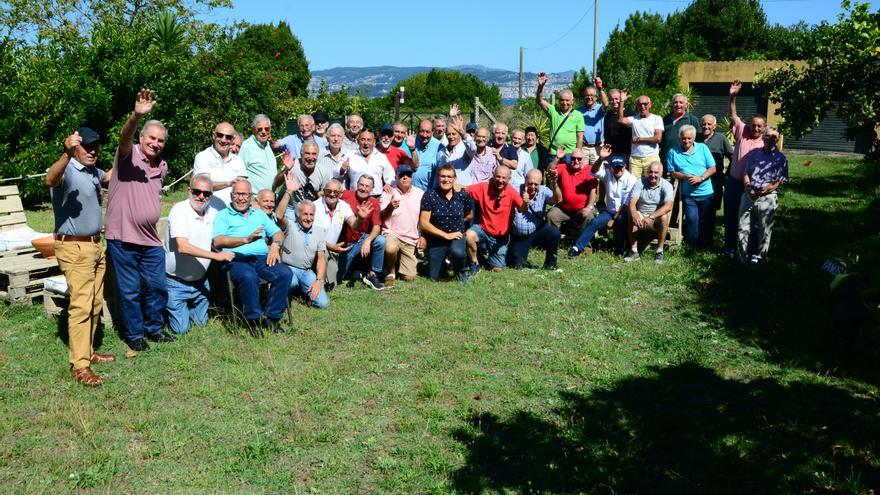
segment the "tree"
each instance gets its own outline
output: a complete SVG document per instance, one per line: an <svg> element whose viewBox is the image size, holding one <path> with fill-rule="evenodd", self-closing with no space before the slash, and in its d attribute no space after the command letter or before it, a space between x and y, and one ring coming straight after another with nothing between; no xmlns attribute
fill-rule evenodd
<svg viewBox="0 0 880 495"><path fill-rule="evenodd" d="M778 112L784 120L781 126L783 131L799 138L823 120L831 108L835 109L838 116L847 123L847 136L852 137L866 133L876 136L875 131L880 125L880 33L880 10L871 13L867 3L852 3L848 0L843 0L841 4L845 12L839 15L837 24L830 25L824 21L816 31L813 55L804 69L790 64L784 67L763 72L758 81L761 87L766 89L770 100L780 105ZM876 158L880 149L880 142L874 137L870 155Z"/></svg>
<svg viewBox="0 0 880 495"><path fill-rule="evenodd" d="M493 111L498 109L501 104L500 90L494 85L490 86L472 74L466 74L456 71L452 71L432 69L430 72L417 74L395 84L391 92L381 100L386 108L394 108L394 96L400 86L405 87L405 108L420 111L439 111L446 112L452 103L457 103L463 112L473 110L473 97L479 97L481 104Z"/></svg>
<svg viewBox="0 0 880 495"><path fill-rule="evenodd" d="M580 70L574 72L572 76L572 80L570 88L574 95L576 101L578 101L582 96L587 87L593 84L593 75L588 72L583 66Z"/></svg>
<svg viewBox="0 0 880 495"><path fill-rule="evenodd" d="M262 70L260 72L267 76L262 82L271 87L271 91L280 91L285 94L292 97L308 94L307 90L310 79L310 74L307 61L299 39L294 35L286 22L282 21L276 26L263 24L247 26L234 40L233 47L240 51L236 54L239 60L247 59L257 61Z"/></svg>

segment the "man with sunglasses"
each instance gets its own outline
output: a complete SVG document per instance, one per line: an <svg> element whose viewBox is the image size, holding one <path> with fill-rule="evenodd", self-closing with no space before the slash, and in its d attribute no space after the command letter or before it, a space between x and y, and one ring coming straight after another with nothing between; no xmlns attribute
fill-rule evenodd
<svg viewBox="0 0 880 495"><path fill-rule="evenodd" d="M271 140L271 122L268 116L259 113L253 118L252 123L253 134L243 142L239 155L246 166L248 179L252 191L258 191L262 189L271 189L273 181L277 173L277 162L273 152Z"/></svg>
<svg viewBox="0 0 880 495"><path fill-rule="evenodd" d="M572 234L576 237L581 233L596 214L596 206L598 181L591 173L582 149L577 148L567 157L565 147L560 146L553 160L548 164L547 175L547 183L557 197L561 198L557 204L547 212L547 222L552 226L560 229L567 228L568 234Z"/></svg>
<svg viewBox="0 0 880 495"><path fill-rule="evenodd" d="M198 174L191 179L188 191L188 199L175 204L169 212L167 229L164 242L168 297L166 308L168 326L175 334L183 334L189 331L192 324L203 326L207 323L209 299L208 266L210 262L229 262L235 257L231 251L211 252L213 225L218 210L209 204L212 197L213 184L208 174Z"/></svg>
<svg viewBox="0 0 880 495"><path fill-rule="evenodd" d="M325 289L332 290L335 286L338 276L339 256L350 250L352 245L339 238L344 226L348 225L350 229L356 230L360 228L363 218L367 218L372 212L360 208L357 216L347 202L339 200L343 190L343 184L338 179L331 179L324 188L322 197L315 203L315 214L314 225L324 230L327 250L327 263L325 279ZM360 217L361 212L366 212L366 216Z"/></svg>
<svg viewBox="0 0 880 495"><path fill-rule="evenodd" d="M106 263L105 253L100 242L102 222L101 195L101 184L106 185L110 174L96 167L100 137L95 131L87 127L81 127L64 140L64 154L49 168L44 182L50 188L55 220L55 251L59 266L66 279L69 291L68 330L69 359L72 375L84 386L98 386L104 380L92 371L90 365L107 363L115 360L114 355L94 353L93 342L96 326L102 311L104 278Z"/></svg>
<svg viewBox="0 0 880 495"><path fill-rule="evenodd" d="M642 95L637 98L636 109L637 115L630 117L626 116L624 110L626 101L630 95L626 90L620 92L620 103L618 107L618 123L630 127L632 131L629 170L637 179L646 175L647 168L652 162L660 160L660 144L663 140L664 126L662 118L650 112L652 102L648 96Z"/></svg>
<svg viewBox="0 0 880 495"><path fill-rule="evenodd" d="M215 128L212 134L213 144L195 156L193 175L207 174L213 183L213 194L210 198L210 205L217 210L224 208L231 200L231 186L236 180L247 179L247 173L245 165L241 158L232 152L232 145L235 139L236 131L229 122L220 122Z"/></svg>

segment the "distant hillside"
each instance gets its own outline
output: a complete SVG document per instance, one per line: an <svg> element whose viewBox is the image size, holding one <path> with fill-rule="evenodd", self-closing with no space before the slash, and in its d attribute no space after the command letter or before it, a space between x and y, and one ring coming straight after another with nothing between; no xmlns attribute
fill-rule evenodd
<svg viewBox="0 0 880 495"><path fill-rule="evenodd" d="M375 67L340 67L312 72L309 90L313 94L324 80L333 92L345 86L352 93L359 89L368 96L383 96L393 89L395 84L415 74L430 71L434 67L411 67L379 66ZM519 77L518 72L491 68L478 65L463 65L446 68L437 68L443 70L457 70L463 73L473 74L487 83L498 86L503 100L509 102L517 98ZM548 74L547 95L551 90L561 89L570 85L573 71ZM525 72L524 77L524 95L533 95L535 89L537 73Z"/></svg>

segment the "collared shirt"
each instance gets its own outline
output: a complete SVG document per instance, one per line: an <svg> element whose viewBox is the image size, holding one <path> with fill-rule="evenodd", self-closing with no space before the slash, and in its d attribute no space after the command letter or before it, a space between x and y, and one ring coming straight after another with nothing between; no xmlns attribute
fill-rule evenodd
<svg viewBox="0 0 880 495"><path fill-rule="evenodd" d="M532 234L545 223L546 217L544 210L547 203L553 196L553 192L545 186L540 185L534 198L530 198L530 202L528 210L524 213L517 210L514 213L514 218L511 233L520 236L526 236ZM525 183L518 187L521 196L525 188Z"/></svg>
<svg viewBox="0 0 880 495"><path fill-rule="evenodd" d="M696 131L696 137L699 138L701 134L700 127L700 120L691 113L687 112L678 119L674 121L671 113L664 116L662 120L664 127L663 138L660 147L660 156L664 163L670 149L680 144L680 137L679 132L681 127L685 125L690 125L694 127Z"/></svg>
<svg viewBox="0 0 880 495"><path fill-rule="evenodd" d="M396 186L390 194L383 192L380 201L381 210L385 210L394 198L400 200L399 207L393 210L390 216L383 221L382 232L391 234L409 244L416 245L419 237L419 220L421 201L425 191L414 187L404 194Z"/></svg>
<svg viewBox="0 0 880 495"><path fill-rule="evenodd" d="M508 234L513 217L513 209L522 207L523 203L522 197L509 184L500 192L495 189L494 185L488 182L481 182L467 187L466 190L474 201L480 227L489 235L496 237L501 237Z"/></svg>
<svg viewBox="0 0 880 495"><path fill-rule="evenodd" d="M431 212L430 222L433 226L446 233L459 232L465 233L465 225L464 218L473 210L473 202L468 193L462 190L453 193L449 200L439 188L432 188L423 194L420 210Z"/></svg>
<svg viewBox="0 0 880 495"><path fill-rule="evenodd" d="M604 126L604 119L606 112L602 104L597 102L589 110L585 105L579 106L576 110L584 115L583 141L585 145L595 145L601 142L603 138Z"/></svg>
<svg viewBox="0 0 880 495"><path fill-rule="evenodd" d="M389 162L392 166L395 172L396 172L398 166L401 162L405 162L410 156L403 150L395 146L390 146L384 150L380 149L377 145L378 150L385 155Z"/></svg>
<svg viewBox="0 0 880 495"><path fill-rule="evenodd" d="M763 146L763 137L751 138L749 128L739 117L735 117L731 123L731 130L734 135L735 146L730 168L728 172L730 176L738 181L742 180L745 172L745 168L747 161L746 156L752 151Z"/></svg>
<svg viewBox="0 0 880 495"><path fill-rule="evenodd" d="M374 148L369 155L365 157L360 150L349 154L349 165L347 175L350 180L349 189L353 190L357 189L357 185L359 178L363 175L368 175L374 178L372 195L377 196L382 192L384 184L391 184L395 178L395 173L393 168L384 154Z"/></svg>
<svg viewBox="0 0 880 495"><path fill-rule="evenodd" d="M598 181L591 173L589 168L584 167L575 172L570 172L567 165L563 163L556 166L558 182L562 195L562 199L557 205L560 209L569 214L574 213L586 207L591 193L598 185Z"/></svg>
<svg viewBox="0 0 880 495"><path fill-rule="evenodd" d="M337 157L334 157L329 149L323 151L319 152L319 157L317 162L317 166L330 168L328 169L333 172L334 176L340 180L344 180L345 177L338 175L342 164L348 157L348 153L343 149L341 149Z"/></svg>
<svg viewBox="0 0 880 495"><path fill-rule="evenodd" d="M114 161L114 166L110 181L106 222L105 237L109 240L118 240L130 243L157 247L161 245L156 226L160 216L160 197L162 185L168 170L165 160L161 159L158 167L151 167L150 162L143 152L140 144L134 144L127 156L121 157L117 154Z"/></svg>
<svg viewBox="0 0 880 495"><path fill-rule="evenodd" d="M224 251L231 251L238 254L247 255L263 255L268 254L268 247L267 240L280 230L274 221L261 210L248 206L247 215L234 209L232 203L216 215L214 222L213 236L248 237L260 227L264 228L263 235L252 242L244 245L232 248L223 248Z"/></svg>
<svg viewBox="0 0 880 495"><path fill-rule="evenodd" d="M359 150L359 145L357 141L357 137L350 139L347 133L345 133L342 145L342 150L348 152L354 152Z"/></svg>
<svg viewBox="0 0 880 495"><path fill-rule="evenodd" d="M101 182L105 172L93 166L85 166L72 158L65 170L60 183L50 189L55 223L55 233L76 236L90 236L99 235L102 227L101 188Z"/></svg>
<svg viewBox="0 0 880 495"><path fill-rule="evenodd" d="M465 142L467 153L470 158L470 163L468 167L469 174L469 178L462 177L466 181L458 180L462 184L475 184L481 182L485 182L491 179L499 162L493 153L489 150L488 146L484 149L482 154L477 154L477 147L473 140L470 139Z"/></svg>
<svg viewBox="0 0 880 495"><path fill-rule="evenodd" d="M265 144L259 142L253 134L243 142L239 154L246 167L249 182L255 195L262 189L267 189L272 190L272 184L277 172L277 161L270 146L268 140Z"/></svg>
<svg viewBox="0 0 880 495"><path fill-rule="evenodd" d="M716 174L724 174L724 158L732 159L733 147L730 142L724 134L715 131L710 138L705 139L700 135L698 141L704 143L709 149L715 161L716 170Z"/></svg>
<svg viewBox="0 0 880 495"><path fill-rule="evenodd" d="M184 238L193 246L210 252L212 246L214 221L218 211L209 205L202 216L193 209L188 199L175 204L169 211L167 229L163 245L165 252L165 266L167 274L188 281L196 281L205 278L210 260L206 258L197 257L179 252L176 238Z"/></svg>
<svg viewBox="0 0 880 495"><path fill-rule="evenodd" d="M530 154L522 147L516 150L518 154L517 167L511 171L510 185L516 188L525 183L526 176L534 167Z"/></svg>
<svg viewBox="0 0 880 495"><path fill-rule="evenodd" d="M778 180L783 181L787 181L788 177L788 162L786 156L775 147L769 153L762 148L755 150L748 155L748 160L745 169L745 174L750 178L750 186L753 190L758 191Z"/></svg>
<svg viewBox="0 0 880 495"><path fill-rule="evenodd" d="M335 209L331 212L326 203L326 198L322 197L316 204L315 218L314 225L324 229L325 242L332 245L338 243L343 228L346 224L346 220L354 215L354 213L350 206L344 201L338 200Z"/></svg>
<svg viewBox="0 0 880 495"><path fill-rule="evenodd" d="M448 146L440 148L437 157L437 162L436 167L438 168L444 165L449 164L455 168L456 174L456 180L460 183L466 185L470 183L461 182L463 176L470 174L468 167L470 163L470 158L466 153L466 146L464 142L460 142L450 150ZM432 187L436 187L438 183L438 176L435 174Z"/></svg>
<svg viewBox="0 0 880 495"><path fill-rule="evenodd" d="M639 180L628 171L624 170L622 175L619 179L615 177L612 170L608 170L603 163L600 167L595 176L605 184L606 195L605 199L606 211L614 213L620 210L621 206L628 205L633 189Z"/></svg>
<svg viewBox="0 0 880 495"><path fill-rule="evenodd" d="M583 114L575 109L572 109L569 114L560 114L553 105L550 105L548 111L551 123L551 130L550 135L553 139L550 149L555 150L561 146L565 147L567 153L571 153L577 147L577 132L584 132L584 123ZM570 115L567 119L565 115ZM557 130L561 125L561 129Z"/></svg>
<svg viewBox="0 0 880 495"><path fill-rule="evenodd" d="M372 205L372 211L369 217L361 221L360 229L354 230L346 224L343 231L343 238L345 242L350 244L356 242L363 236L369 235L374 226L381 226L381 220L380 213L381 209L379 201L374 197L370 196L365 200ZM361 202L358 198L356 191L348 190L343 192L339 200L346 203L351 207L352 211L356 211Z"/></svg>
<svg viewBox="0 0 880 495"><path fill-rule="evenodd" d="M715 163L710 151L706 145L702 143L694 143L692 148L686 152L682 149L681 145L675 147L670 150L667 159L667 165L670 172L677 171L681 173L699 176L705 173L707 169L715 167ZM700 197L713 194L713 189L711 180L706 180L696 186L692 186L688 181L684 180L681 183L682 197L687 196Z"/></svg>
<svg viewBox="0 0 880 495"><path fill-rule="evenodd" d="M295 268L306 270L310 269L314 263L318 252L326 252L325 232L324 229L313 224L310 229L306 230L296 221L288 221L285 233L285 239L281 249L281 260L286 264Z"/></svg>
<svg viewBox="0 0 880 495"><path fill-rule="evenodd" d="M637 114L631 117L626 117L631 125L632 136L637 137L653 137L656 130L664 130L663 120L660 116L653 114L643 117ZM659 155L659 144L655 143L640 143L631 145L631 156L642 158L654 155Z"/></svg>
<svg viewBox="0 0 880 495"><path fill-rule="evenodd" d="M671 183L665 179L661 177L656 186L650 187L650 177L642 177L636 184L631 193L631 198L637 198L636 209L647 216L653 213L664 204L673 200L674 189Z"/></svg>
<svg viewBox="0 0 880 495"><path fill-rule="evenodd" d="M422 142L421 137L417 137L415 150L418 154L419 158L419 166L413 175L413 186L425 190L429 189L436 180L435 175L437 167L438 152L443 146L441 142L432 136L426 144Z"/></svg>
<svg viewBox="0 0 880 495"><path fill-rule="evenodd" d="M213 182L228 182L240 177L247 177L248 175L244 162L238 155L230 152L224 160L212 145L195 155L193 175L207 174ZM218 190L214 191L210 203L215 208L219 210L226 207L231 201L232 186Z"/></svg>
<svg viewBox="0 0 880 495"><path fill-rule="evenodd" d="M302 146L305 142L310 140L315 141L319 148L319 154L324 152L327 148L327 140L313 134L313 135L308 138L304 138L301 134L293 134L287 136L279 141L281 145L281 151L290 151L292 156L296 158L301 158L301 150Z"/></svg>

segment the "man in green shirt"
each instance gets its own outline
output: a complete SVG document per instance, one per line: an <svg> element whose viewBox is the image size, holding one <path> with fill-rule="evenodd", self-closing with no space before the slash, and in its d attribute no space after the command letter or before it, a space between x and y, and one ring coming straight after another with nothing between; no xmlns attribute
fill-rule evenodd
<svg viewBox="0 0 880 495"><path fill-rule="evenodd" d="M543 89L548 79L545 73L541 72L538 76L538 83L536 91L536 101L539 106L548 113L551 123L550 151L564 146L567 154L583 146L584 122L583 114L573 110L574 96L570 89L563 89L559 94L559 101L560 109L558 110L543 98Z"/></svg>
<svg viewBox="0 0 880 495"><path fill-rule="evenodd" d="M254 117L252 124L253 135L244 141L238 154L244 163L247 171L248 180L253 191L259 191L263 189L268 189L272 190L273 180L278 172L277 161L274 155L271 144L271 123L267 115L259 114Z"/></svg>

